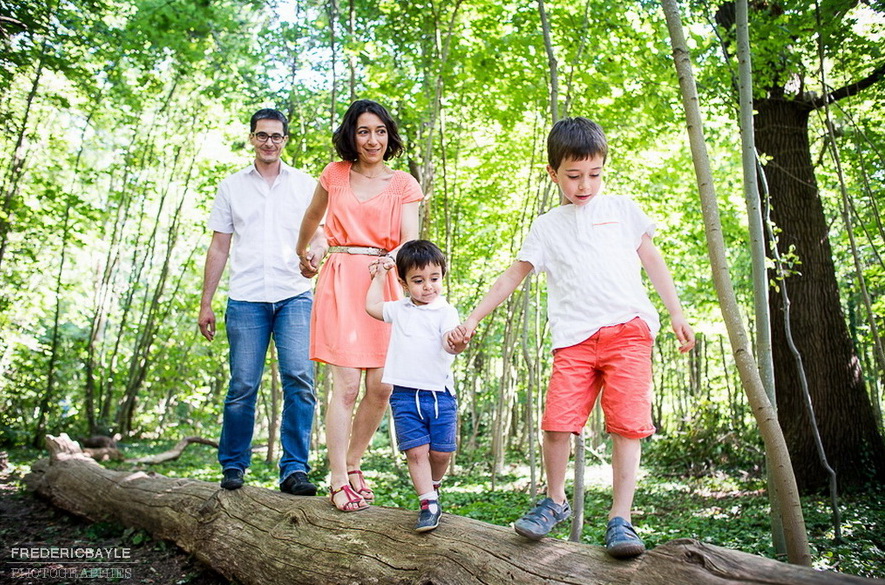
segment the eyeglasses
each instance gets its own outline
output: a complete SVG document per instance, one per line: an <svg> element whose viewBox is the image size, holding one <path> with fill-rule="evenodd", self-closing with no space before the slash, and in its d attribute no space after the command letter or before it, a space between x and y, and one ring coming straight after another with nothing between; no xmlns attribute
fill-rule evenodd
<svg viewBox="0 0 885 585"><path fill-rule="evenodd" d="M275 144L280 144L284 140L285 136L281 134L276 133L271 135L264 132L260 132L256 133L253 133L250 135L258 141L264 143L269 139Z"/></svg>

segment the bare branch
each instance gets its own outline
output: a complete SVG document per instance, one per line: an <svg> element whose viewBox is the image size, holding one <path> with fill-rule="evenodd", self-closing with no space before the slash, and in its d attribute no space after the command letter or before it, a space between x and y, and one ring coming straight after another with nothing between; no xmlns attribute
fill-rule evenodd
<svg viewBox="0 0 885 585"><path fill-rule="evenodd" d="M885 62L864 79L837 89L820 98L808 101L810 106L814 109L820 108L840 100L844 98L854 96L878 82L885 76Z"/></svg>

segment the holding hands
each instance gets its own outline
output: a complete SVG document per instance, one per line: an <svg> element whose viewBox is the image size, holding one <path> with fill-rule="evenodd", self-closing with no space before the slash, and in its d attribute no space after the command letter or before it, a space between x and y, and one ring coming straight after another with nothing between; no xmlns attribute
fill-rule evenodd
<svg viewBox="0 0 885 585"><path fill-rule="evenodd" d="M462 352L466 348L475 332L478 323L473 319L468 317L464 322L445 334L444 342L447 352L455 354Z"/></svg>
<svg viewBox="0 0 885 585"><path fill-rule="evenodd" d="M373 279L380 275L384 275L395 266L394 260L388 256L383 256L378 258L369 264L369 272Z"/></svg>
<svg viewBox="0 0 885 585"><path fill-rule="evenodd" d="M472 338L478 325L477 321L470 317L468 317L464 322L450 332L449 333L449 339L451 343L458 344L463 344L466 348L466 346Z"/></svg>
<svg viewBox="0 0 885 585"><path fill-rule="evenodd" d="M384 288L384 284L387 274L395 265L395 261L387 255L374 260L369 264L368 269L372 280L368 289L366 299L366 310L369 315L379 320L383 320Z"/></svg>
<svg viewBox="0 0 885 585"><path fill-rule="evenodd" d="M465 338L459 331L461 325L445 333L443 339L444 347L448 353L456 355L465 350L469 342L469 338Z"/></svg>
<svg viewBox="0 0 885 585"><path fill-rule="evenodd" d="M321 262L327 251L328 247L322 239L315 238L311 243L309 248L299 256L299 267L302 275L306 278L312 278L318 273Z"/></svg>

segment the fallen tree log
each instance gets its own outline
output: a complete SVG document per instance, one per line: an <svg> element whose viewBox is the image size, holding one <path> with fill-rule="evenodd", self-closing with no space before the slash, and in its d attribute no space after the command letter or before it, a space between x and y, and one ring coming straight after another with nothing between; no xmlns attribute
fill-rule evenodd
<svg viewBox="0 0 885 585"><path fill-rule="evenodd" d="M215 484L189 479L175 479L142 473L107 470L80 452L79 446L64 435L46 438L51 458L36 463L25 480L27 485L62 508L95 521L115 521L126 526L147 530L157 538L170 540L228 578L247 585L453 584L722 585L837 585L885 583L885 581L817 571L686 539L671 541L627 562L609 558L601 547L547 539L537 543L526 541L507 528L446 514L438 530L421 535L412 530L415 512L376 506L362 512L346 514L336 511L324 497L293 497L277 491L248 486L235 491L223 491Z"/></svg>

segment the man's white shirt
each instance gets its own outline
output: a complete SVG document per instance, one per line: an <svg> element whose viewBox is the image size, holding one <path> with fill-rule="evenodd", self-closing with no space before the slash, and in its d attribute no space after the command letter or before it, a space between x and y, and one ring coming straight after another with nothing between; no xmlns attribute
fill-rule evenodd
<svg viewBox="0 0 885 585"><path fill-rule="evenodd" d="M233 235L230 256L230 270L229 297L234 300L256 302L276 302L304 293L312 288L311 281L301 275L296 248L301 222L316 187L316 180L307 174L280 161L281 169L272 186L259 174L254 164L224 179L220 184L208 224L210 230Z"/></svg>

